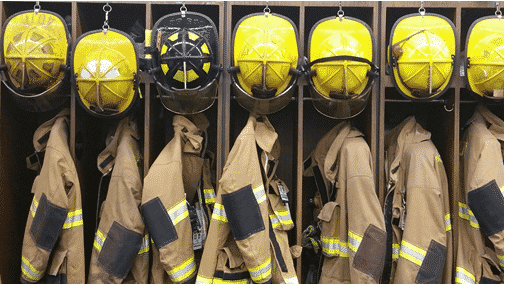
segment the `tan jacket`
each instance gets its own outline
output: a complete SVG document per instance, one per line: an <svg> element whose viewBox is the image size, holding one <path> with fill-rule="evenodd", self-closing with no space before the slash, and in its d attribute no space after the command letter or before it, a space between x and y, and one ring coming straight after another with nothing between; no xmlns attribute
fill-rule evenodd
<svg viewBox="0 0 505 286"><path fill-rule="evenodd" d="M386 135L385 142L388 184L385 207L386 223L390 224L392 232L387 233L392 244L391 255L386 256L386 267L385 272L389 273L389 265L392 264L390 279L390 283L451 283L452 271L452 228L450 214L450 205L447 179L442 160L436 148L430 140L432 134L422 128L416 121L414 117L409 117L401 124L392 130Z"/></svg>
<svg viewBox="0 0 505 286"><path fill-rule="evenodd" d="M321 244L324 257L321 274L320 283L328 284L339 283L379 283L383 268L386 250L386 235L384 219L374 184L372 170L372 161L369 147L363 137L362 133L346 121L337 125L322 138L311 155L311 165L304 172L305 177L314 177L314 167L321 172L328 198L318 216L321 233ZM332 191L337 193L332 196Z"/></svg>
<svg viewBox="0 0 505 286"><path fill-rule="evenodd" d="M503 195L504 187L503 142L503 121L493 114L483 106L478 106L475 113L468 123L468 126L461 140L460 159L461 179L460 192L456 197L458 205L457 233L455 237L458 241L456 257L455 283L476 283L503 282L504 224L504 204Z"/></svg>
<svg viewBox="0 0 505 286"><path fill-rule="evenodd" d="M245 127L239 135L229 155L220 180L217 197L205 246L196 282L201 283L246 283L252 281L256 283L298 283L290 251L286 231L293 227L289 209L281 200L277 193L279 185L285 186L277 180L262 178L262 166L270 166L269 162L276 164L280 153L279 144L275 130L265 116L255 116L251 115ZM270 188L265 192L265 186L270 186L273 181L278 188ZM272 178L274 171L268 170L264 172Z"/></svg>
<svg viewBox="0 0 505 286"><path fill-rule="evenodd" d="M152 271L152 283L194 283L196 275L197 265L195 258L192 227L188 211L188 204L201 211L204 204L215 202L215 196L214 189L206 183L200 186L204 164L204 159L200 156L204 148L202 135L207 128L209 124L206 118L202 113L192 117L193 122L185 117L177 115L173 117L174 138L167 144L151 167L144 181L144 190L142 198L142 213L146 224L155 246L152 250L155 252ZM200 227L207 228L205 224Z"/></svg>
<svg viewBox="0 0 505 286"><path fill-rule="evenodd" d="M89 283L147 283L149 263L149 240L140 211L140 206L142 195L142 182L139 168L141 156L137 141L139 137L136 124L127 117L122 119L110 133L106 141L106 149L98 156L98 168L104 175L112 171L106 198L101 207L99 225L95 235L88 280Z"/></svg>
<svg viewBox="0 0 505 286"><path fill-rule="evenodd" d="M69 137L68 124L69 109L64 109L54 118L44 123L36 130L33 141L36 152L45 152L42 168L33 185L32 191L34 195L28 216L22 250L21 281L31 283L40 281L46 273L45 283L62 283L81 284L85 282L83 227L81 193L77 174L73 160L70 155L68 143Z"/></svg>

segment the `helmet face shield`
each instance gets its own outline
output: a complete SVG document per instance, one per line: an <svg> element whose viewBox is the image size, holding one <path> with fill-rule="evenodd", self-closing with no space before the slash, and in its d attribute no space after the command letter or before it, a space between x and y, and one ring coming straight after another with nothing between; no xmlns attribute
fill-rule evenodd
<svg viewBox="0 0 505 286"><path fill-rule="evenodd" d="M15 101L23 108L30 111L39 112L47 111L57 107L66 101L67 93L61 91L66 73L67 60L70 41L70 35L66 24L60 16L54 13L42 10L36 13L32 10L21 12L10 17L2 29L2 62L6 67L6 79L5 84L12 93Z"/></svg>
<svg viewBox="0 0 505 286"><path fill-rule="evenodd" d="M427 13L423 16L417 14L413 14L402 17L395 24L391 32L390 41L388 48L388 62L392 68L395 85L401 94L409 99L433 99L438 97L444 93L448 88L453 77L456 42L454 26L448 19L440 15Z"/></svg>
<svg viewBox="0 0 505 286"><path fill-rule="evenodd" d="M232 64L235 66L231 68L233 89L240 105L251 112L259 114L269 114L280 110L288 104L292 96L297 77L297 70L299 56L298 43L298 35L296 27L288 18L274 14L257 13L246 16L239 21L234 30L232 37Z"/></svg>
<svg viewBox="0 0 505 286"><path fill-rule="evenodd" d="M309 36L309 62L306 67L310 93L312 97L314 107L322 114L329 117L339 119L354 117L363 111L367 104L377 68L372 62L374 50L371 29L366 23L351 17L340 18L330 17L322 20L315 24Z"/></svg>
<svg viewBox="0 0 505 286"><path fill-rule="evenodd" d="M217 28L210 18L202 14L191 12L168 14L158 20L152 30L150 46L157 49L154 55L154 62L155 68L150 72L154 78L163 106L176 114L192 114L201 112L211 107L215 100L219 75L221 70L217 65L218 39Z"/></svg>
<svg viewBox="0 0 505 286"><path fill-rule="evenodd" d="M504 76L504 31L503 20L495 16L490 16L478 19L473 23L468 34L466 42L466 66L465 64L467 86L472 92L482 97L494 100L503 100ZM500 93L502 96L495 96ZM494 92L500 90L502 92Z"/></svg>
<svg viewBox="0 0 505 286"><path fill-rule="evenodd" d="M111 118L122 117L132 108L136 99L138 90L138 57L134 48L133 41L124 33L110 28L105 35L101 29L83 35L77 41L73 51L72 65L73 83L77 90L78 100L85 109L94 116L105 118Z"/></svg>

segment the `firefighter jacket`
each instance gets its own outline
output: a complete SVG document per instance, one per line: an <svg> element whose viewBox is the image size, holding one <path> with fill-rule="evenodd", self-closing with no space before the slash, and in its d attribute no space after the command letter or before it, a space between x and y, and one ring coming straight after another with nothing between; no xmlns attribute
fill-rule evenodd
<svg viewBox="0 0 505 286"><path fill-rule="evenodd" d="M386 176L388 180L385 208L385 213L388 235L388 252L386 256L386 268L383 282L400 283L451 283L452 255L452 232L447 177L440 155L431 140L431 133L423 129L412 116L388 133L385 139L386 161Z"/></svg>
<svg viewBox="0 0 505 286"><path fill-rule="evenodd" d="M230 152L220 180L217 195L217 200L214 207L209 230L197 278L196 283L246 283L250 282L259 283L298 283L290 250L286 231L294 227L287 204L281 198L279 194L285 191L285 185L273 177L280 153L280 147L275 130L266 117L250 115L246 125L237 138Z"/></svg>
<svg viewBox="0 0 505 286"><path fill-rule="evenodd" d="M321 246L324 257L321 274L320 283L328 284L339 283L378 283L382 274L386 250L386 234L383 213L376 192L372 171L372 161L369 147L363 137L362 133L352 126L350 122L344 121L336 126L323 137L311 155L311 162L304 172L304 176L316 178L316 183L323 206L318 216L321 233Z"/></svg>
<svg viewBox="0 0 505 286"><path fill-rule="evenodd" d="M207 172L203 172L204 167L208 167L201 155L205 152L204 147L205 131L209 125L207 118L202 113L189 118L178 115L173 117L174 138L167 144L151 167L144 181L144 191L142 197L142 213L155 247L153 248L154 256L152 271L152 283L194 283L196 277L197 263L194 250L202 248L208 222L202 216L208 217L209 213L203 211L203 204L215 203L215 195L213 187L206 182L201 184L202 177L209 178ZM194 221L195 228L193 233L191 218L191 213L198 214Z"/></svg>
<svg viewBox="0 0 505 286"><path fill-rule="evenodd" d="M40 171L33 184L32 193L34 194L26 225L22 250L21 281L31 283L42 281L45 274L45 283L62 283L81 284L85 282L83 223L80 186L75 166L69 150L69 123L69 109L63 109L57 116L41 125L35 132L33 142L36 153L28 158L27 162L31 169L42 164ZM44 157L43 161L38 159Z"/></svg>
<svg viewBox="0 0 505 286"><path fill-rule="evenodd" d="M110 181L105 201L101 204L98 227L95 236L91 259L88 282L93 284L100 283L147 283L149 263L149 240L140 211L140 206L142 195L142 184L139 164L141 156L137 141L139 137L136 124L126 116L110 131L106 141L106 148L98 157L98 168L105 176L111 172Z"/></svg>
<svg viewBox="0 0 505 286"><path fill-rule="evenodd" d="M503 121L493 114L483 106L478 106L473 116L468 123L467 128L461 140L460 155L461 182L459 192L456 197L458 213L456 233L457 245L455 279L455 283L503 283L504 227L504 202L503 198L504 184L503 145Z"/></svg>

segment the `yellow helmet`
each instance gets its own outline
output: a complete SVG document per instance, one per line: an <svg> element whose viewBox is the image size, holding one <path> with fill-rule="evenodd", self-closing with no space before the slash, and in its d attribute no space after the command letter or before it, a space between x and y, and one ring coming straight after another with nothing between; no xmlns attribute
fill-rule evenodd
<svg viewBox="0 0 505 286"><path fill-rule="evenodd" d="M218 35L216 26L210 18L200 13L183 11L167 15L159 19L152 28L153 33L151 38L146 40L152 51L152 64L154 68L150 70L157 87L163 106L174 113L181 114L193 114L204 111L212 106L216 97L218 81L222 67L217 65L218 41Z"/></svg>
<svg viewBox="0 0 505 286"><path fill-rule="evenodd" d="M366 23L351 17L328 17L315 24L309 35L309 62L306 67L310 90L316 110L329 117L340 119L353 117L363 111L366 106L374 79L377 75L378 68L372 63L374 50L373 46L371 29Z"/></svg>
<svg viewBox="0 0 505 286"><path fill-rule="evenodd" d="M274 14L257 13L245 17L240 20L234 29L232 43L232 65L230 71L232 75L233 89L240 105L251 112L262 114L267 114L275 112L286 106L290 101L298 74L297 68L299 55L297 39L298 35L295 25L286 17Z"/></svg>
<svg viewBox="0 0 505 286"><path fill-rule="evenodd" d="M73 67L72 69L74 85L77 90L78 100L85 109L94 116L105 118L115 118L123 116L133 107L137 97L138 87L138 68L137 55L131 38L123 32L112 29L110 29L105 33L101 30L92 32L85 34L78 39L73 51Z"/></svg>
<svg viewBox="0 0 505 286"><path fill-rule="evenodd" d="M470 28L466 43L466 54L467 64L465 65L467 78L467 86L472 92L477 94L482 97L503 100L502 96L494 98L495 90L503 90L504 86L504 28L503 19L499 19L497 16L488 16L476 20Z"/></svg>
<svg viewBox="0 0 505 286"><path fill-rule="evenodd" d="M70 37L66 23L58 14L43 10L36 13L32 10L21 12L10 17L2 30L2 63L5 67L7 75L4 82L13 95L14 100L23 108L30 111L43 112L57 107L65 102L68 94L59 90L62 84L66 74L67 59Z"/></svg>
<svg viewBox="0 0 505 286"><path fill-rule="evenodd" d="M393 70L394 84L402 95L410 99L433 99L443 94L448 87L453 77L454 63L454 57L456 49L456 44L454 28L453 24L446 18L440 15L426 13L424 16L417 14L413 14L402 17L395 24L391 32L390 41L388 48L388 62Z"/></svg>

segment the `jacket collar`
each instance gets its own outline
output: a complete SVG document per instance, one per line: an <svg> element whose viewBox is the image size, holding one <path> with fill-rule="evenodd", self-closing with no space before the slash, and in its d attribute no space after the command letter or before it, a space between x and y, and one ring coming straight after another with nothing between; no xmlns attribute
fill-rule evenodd
<svg viewBox="0 0 505 286"><path fill-rule="evenodd" d="M393 129L386 135L385 140L385 150L394 150L392 154L388 154L388 156L393 156L393 161L391 165L387 171L391 180L396 181L397 177L396 169L398 169L402 155L406 146L428 140L431 138L431 133L422 128L420 124L416 122L415 116L411 116L406 119L398 126Z"/></svg>
<svg viewBox="0 0 505 286"><path fill-rule="evenodd" d="M179 133L183 136L184 141L183 152L188 153L200 154L202 150L204 143L204 138L202 135L206 133L206 129L209 127L209 122L203 113L200 114L189 116L189 118L179 115L174 116L173 121L174 131L176 134Z"/></svg>
<svg viewBox="0 0 505 286"><path fill-rule="evenodd" d="M280 155L280 146L278 142L278 135L266 116L264 115L259 115L251 114L244 130L244 135L253 135L255 138L257 144L261 149L270 154L276 159L278 159Z"/></svg>
<svg viewBox="0 0 505 286"><path fill-rule="evenodd" d="M504 131L503 133L504 126L504 122L487 108L483 105L479 104L477 107L475 112L471 119L468 121L467 126L474 122L480 122L489 124L488 130L499 140L504 141Z"/></svg>
<svg viewBox="0 0 505 286"><path fill-rule="evenodd" d="M36 151L39 152L44 151L48 143L51 130L57 119L63 117L67 122L68 124L69 108L65 108L59 112L55 117L47 121L40 126L38 128L35 132L34 134L33 141L33 145Z"/></svg>
<svg viewBox="0 0 505 286"><path fill-rule="evenodd" d="M120 121L110 130L106 140L106 147L99 155L97 161L97 165L99 170L104 174L109 173L112 169L115 163L116 153L122 138L125 136L132 136L134 139L139 140L139 135L136 123L129 118L130 117L125 117ZM139 154L135 154L136 158L140 158L140 151Z"/></svg>

